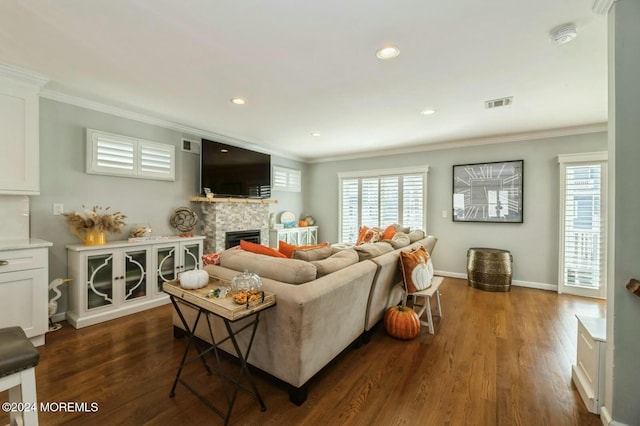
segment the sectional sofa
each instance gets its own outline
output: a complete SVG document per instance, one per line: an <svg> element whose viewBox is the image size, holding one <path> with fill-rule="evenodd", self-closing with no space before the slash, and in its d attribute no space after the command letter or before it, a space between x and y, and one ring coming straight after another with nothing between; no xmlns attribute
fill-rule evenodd
<svg viewBox="0 0 640 426"><path fill-rule="evenodd" d="M422 234L412 244L407 237L406 244L391 241L366 244L352 248L334 249L330 257L322 259L283 259L236 249L226 250L220 254L220 265L209 265L204 268L211 276L229 280L246 270L256 273L261 277L264 290L276 294L277 304L262 313L248 363L287 384L291 401L299 405L306 400L309 381L324 367L353 343L367 338L372 329L383 317L386 309L402 300L395 284L402 280L398 265L400 250L412 250L422 245L431 253L438 238ZM218 317L213 317L212 326L217 340L223 339L227 334L223 323ZM184 304L181 309L188 323L193 324L197 312ZM201 339L210 341L205 321L201 321L195 334ZM176 336L184 335L183 325L175 311L173 317L174 332ZM240 346L245 352L250 333L241 332L237 337ZM221 345L222 349L231 354L236 353L228 340ZM241 320L233 325L239 328L245 323Z"/></svg>

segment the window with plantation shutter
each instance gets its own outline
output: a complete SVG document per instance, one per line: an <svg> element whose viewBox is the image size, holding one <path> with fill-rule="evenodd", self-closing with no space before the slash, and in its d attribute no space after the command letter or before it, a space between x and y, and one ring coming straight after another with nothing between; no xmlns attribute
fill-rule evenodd
<svg viewBox="0 0 640 426"><path fill-rule="evenodd" d="M167 144L141 140L125 136L87 129L87 173L161 180L175 180L175 146Z"/></svg>
<svg viewBox="0 0 640 426"><path fill-rule="evenodd" d="M560 196L560 263L558 291L585 296L604 298L606 293L606 247L607 243L606 198L606 172L607 156L606 152L559 156L561 185Z"/></svg>
<svg viewBox="0 0 640 426"><path fill-rule="evenodd" d="M349 172L339 173L340 209L340 241L351 243L357 242L360 226L383 228L395 222L411 228L425 230L426 218L426 188L428 167L417 169L413 168L405 169L379 170L363 172Z"/></svg>
<svg viewBox="0 0 640 426"><path fill-rule="evenodd" d="M287 168L274 165L272 169L272 186L274 190L294 192L301 192L301 171L296 169Z"/></svg>

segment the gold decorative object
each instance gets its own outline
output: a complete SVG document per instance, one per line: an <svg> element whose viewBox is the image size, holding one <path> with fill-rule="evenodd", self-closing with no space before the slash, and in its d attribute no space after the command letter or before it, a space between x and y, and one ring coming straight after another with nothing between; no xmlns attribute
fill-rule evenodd
<svg viewBox="0 0 640 426"><path fill-rule="evenodd" d="M467 265L468 285L472 287L487 291L502 292L506 292L510 290L512 279L512 257L509 251L489 248L470 248L467 253Z"/></svg>
<svg viewBox="0 0 640 426"><path fill-rule="evenodd" d="M119 233L125 224L124 220L126 216L120 212L107 213L110 207L103 208L99 206L93 206L92 210L82 206L83 210L79 212L63 213L70 230L86 245L104 245L106 242L106 232L115 233Z"/></svg>

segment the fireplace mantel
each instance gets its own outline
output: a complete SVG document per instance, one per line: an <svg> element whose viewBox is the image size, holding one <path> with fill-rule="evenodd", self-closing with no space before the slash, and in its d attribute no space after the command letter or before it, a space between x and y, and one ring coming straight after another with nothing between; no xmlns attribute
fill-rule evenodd
<svg viewBox="0 0 640 426"><path fill-rule="evenodd" d="M223 197L205 198L207 197L194 196L189 200L193 202L214 203L226 202L233 203L249 203L268 204L272 204L277 203L277 200L269 199L263 199L241 198L235 198L229 197L225 198Z"/></svg>

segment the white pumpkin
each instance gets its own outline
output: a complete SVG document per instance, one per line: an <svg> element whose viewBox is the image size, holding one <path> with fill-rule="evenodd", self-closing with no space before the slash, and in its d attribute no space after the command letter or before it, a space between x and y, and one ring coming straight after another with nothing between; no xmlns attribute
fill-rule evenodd
<svg viewBox="0 0 640 426"><path fill-rule="evenodd" d="M425 264L425 262L421 262L415 266L411 274L411 278L417 290L425 290L431 286L431 281L434 274L433 265L430 257Z"/></svg>
<svg viewBox="0 0 640 426"><path fill-rule="evenodd" d="M191 271L186 271L179 274L179 279L181 287L188 289L196 289L201 288L207 285L209 281L209 276L207 272L203 270L193 270Z"/></svg>

